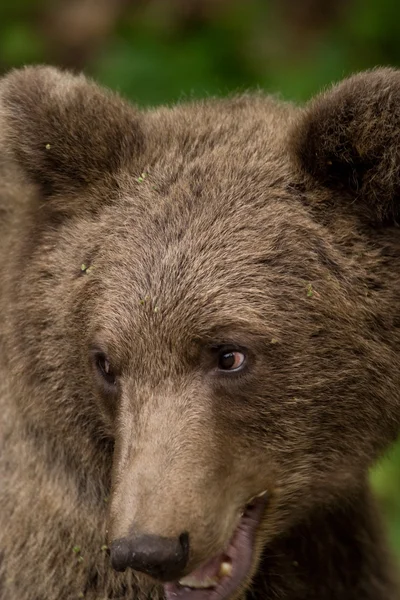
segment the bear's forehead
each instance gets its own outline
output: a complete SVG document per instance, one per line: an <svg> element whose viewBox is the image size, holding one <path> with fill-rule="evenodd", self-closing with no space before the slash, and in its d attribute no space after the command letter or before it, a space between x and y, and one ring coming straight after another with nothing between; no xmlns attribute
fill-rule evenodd
<svg viewBox="0 0 400 600"><path fill-rule="evenodd" d="M148 349L149 342L182 344L196 337L229 336L241 331L274 337L274 328L282 317L278 313L293 305L306 294L306 284L313 279L317 236L310 226L306 215L296 201L282 189L277 193L270 193L261 214L259 206L244 203L240 200L225 207L223 202L196 210L185 210L184 202L175 204L174 210L164 204L157 209L152 208L143 220L137 219L135 209L132 214L126 211L125 220L114 224L99 258L98 273L102 280L96 317L101 330L107 329L105 337L118 343L122 336L127 342L124 346L128 347L134 335L136 345L144 339ZM136 205L137 199L127 198L126 202Z"/></svg>
<svg viewBox="0 0 400 600"><path fill-rule="evenodd" d="M110 330L126 329L171 334L178 323L181 337L183 326L191 335L217 328L253 325L253 329L261 328L270 307L270 300L278 288L277 281L284 279L287 299L290 295L291 278L309 280L315 253L313 243L318 237L309 215L294 189L292 168L282 140L283 128L276 125L289 117L255 103L253 115L258 115L259 121L248 122L248 110L239 102L236 112L223 111L218 122L219 104L205 104L201 112L184 109L155 111L152 115L153 138L157 132L159 145L140 165L120 175L118 201L106 208L103 240L99 258L104 302L98 313L106 315Z"/></svg>
<svg viewBox="0 0 400 600"><path fill-rule="evenodd" d="M140 259L146 261L153 256L158 262L178 246L181 250L201 257L205 253L211 258L229 262L235 249L257 254L254 243L265 246L277 235L281 235L281 229L296 229L296 221L303 218L300 204L294 193L294 170L282 138L288 116L279 115L274 103L269 111L263 103L257 104L254 99L238 99L235 111L230 112L218 101L202 105L201 110L191 105L174 110L166 109L152 113L154 132L147 131L149 149L139 164L133 165L120 174L118 182L118 201L106 211L105 219L112 225L110 237L113 248L121 246L123 254L144 252ZM248 107L252 102L254 110L250 114L259 119L249 118Z"/></svg>
<svg viewBox="0 0 400 600"><path fill-rule="evenodd" d="M201 196L194 197L184 177L170 185L167 194L160 196L150 181L157 181L157 176L152 180L150 176L140 190L135 190L125 198L123 210L108 221L113 222L105 237L101 256L111 275L111 281L117 281L129 274L132 285L137 286L141 293L165 294L173 290L185 289L187 295L192 290L208 291L220 288L233 293L253 284L261 286L260 275L265 273L266 263L272 268L289 269L289 263L297 260L303 244L307 253L308 238L313 237L308 217L300 202L289 193L283 184L266 190L261 186L245 186L241 189L228 184L217 189L207 188Z"/></svg>

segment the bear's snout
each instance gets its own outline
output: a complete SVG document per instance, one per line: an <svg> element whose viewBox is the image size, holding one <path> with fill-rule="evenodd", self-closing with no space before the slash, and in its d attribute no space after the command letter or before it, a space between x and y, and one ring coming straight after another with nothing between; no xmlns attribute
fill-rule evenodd
<svg viewBox="0 0 400 600"><path fill-rule="evenodd" d="M179 578L187 564L189 555L189 537L187 533L182 533L179 537L173 538L151 535L127 536L114 541L111 545L111 562L114 569L118 571L124 571L129 568L142 572L161 581L172 581Z"/></svg>

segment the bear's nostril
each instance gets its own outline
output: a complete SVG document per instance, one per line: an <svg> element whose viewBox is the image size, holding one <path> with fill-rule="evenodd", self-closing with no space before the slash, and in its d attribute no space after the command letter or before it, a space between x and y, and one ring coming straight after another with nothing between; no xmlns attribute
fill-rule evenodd
<svg viewBox="0 0 400 600"><path fill-rule="evenodd" d="M186 563L187 563L189 552L189 536L187 532L183 532L179 537L179 543L182 549L183 554L186 556Z"/></svg>
<svg viewBox="0 0 400 600"><path fill-rule="evenodd" d="M121 538L112 543L110 550L111 562L113 568L118 571L124 571L129 566L129 562L132 554L128 538Z"/></svg>
<svg viewBox="0 0 400 600"><path fill-rule="evenodd" d="M114 569L118 571L124 571L127 567L142 572L162 581L174 581L180 577L188 561L189 551L189 537L187 533L183 533L177 538L168 538L152 535L131 536L118 539L111 544L111 562Z"/></svg>

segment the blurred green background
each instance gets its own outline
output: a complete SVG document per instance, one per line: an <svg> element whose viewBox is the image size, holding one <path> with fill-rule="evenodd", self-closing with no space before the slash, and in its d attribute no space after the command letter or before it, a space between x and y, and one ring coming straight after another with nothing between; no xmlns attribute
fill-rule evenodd
<svg viewBox="0 0 400 600"><path fill-rule="evenodd" d="M303 102L324 86L355 71L379 65L400 65L400 4L397 0L77 0L0 0L0 71L28 63L45 62L84 71L110 87L117 89L141 105L169 103L186 98L225 94L256 87L279 94L284 98ZM400 560L400 444L373 471L371 477L387 519L390 538Z"/></svg>

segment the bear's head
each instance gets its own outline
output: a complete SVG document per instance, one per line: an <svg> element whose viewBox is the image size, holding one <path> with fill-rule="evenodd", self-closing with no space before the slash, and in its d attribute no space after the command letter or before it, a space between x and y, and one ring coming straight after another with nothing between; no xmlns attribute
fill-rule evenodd
<svg viewBox="0 0 400 600"><path fill-rule="evenodd" d="M400 424L398 282L400 238L395 225L400 212L400 73L386 68L355 76L330 90L301 109L259 95L202 102L142 112L84 79L49 68L29 68L10 74L0 86L1 159L18 166L24 216L11 225L21 231L7 284L16 299L7 315L15 342L8 350L10 368L26 392L20 410L52 448L61 447L74 477L90 481L93 507L112 480L108 525L112 565L119 570L131 567L165 583L167 597L184 599L241 598L256 571L264 546L320 504L327 505L363 486L370 464L396 436Z"/></svg>

